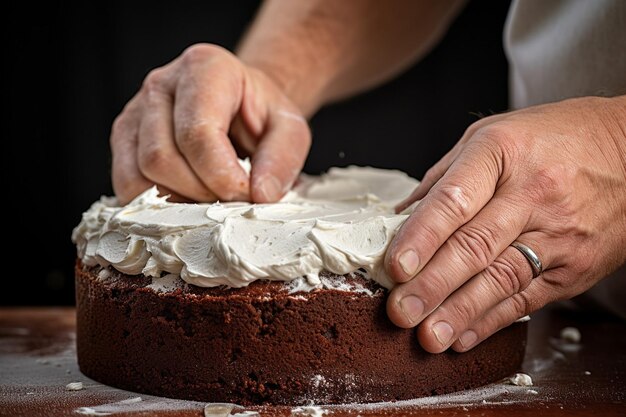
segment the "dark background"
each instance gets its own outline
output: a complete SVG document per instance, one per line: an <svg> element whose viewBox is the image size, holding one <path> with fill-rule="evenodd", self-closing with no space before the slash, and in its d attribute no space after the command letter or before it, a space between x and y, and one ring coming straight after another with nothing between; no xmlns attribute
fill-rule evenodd
<svg viewBox="0 0 626 417"><path fill-rule="evenodd" d="M73 266L75 250L70 238L72 229L80 220L81 212L102 194L110 194L108 137L112 120L137 90L148 71L173 59L186 47L197 42L213 42L232 49L258 7L258 1L132 1L86 2L76 5L61 1L51 1L36 7L28 2L10 2L6 25L4 64L5 80L4 107L8 112L8 131L3 138L7 152L3 172L5 239L8 248L3 254L3 285L0 291L0 305L73 304ZM507 65L501 46L502 30L509 3L496 0L473 0L457 19L441 44L421 62L392 82L361 96L323 109L311 121L314 144L305 168L307 173L319 173L334 165L356 164L401 169L418 178L455 143L468 125L477 119L476 115L502 111L507 108Z"/></svg>

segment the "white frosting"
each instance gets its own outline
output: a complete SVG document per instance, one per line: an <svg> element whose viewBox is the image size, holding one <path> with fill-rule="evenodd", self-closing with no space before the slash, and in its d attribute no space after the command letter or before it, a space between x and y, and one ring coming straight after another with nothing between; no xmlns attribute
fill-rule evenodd
<svg viewBox="0 0 626 417"><path fill-rule="evenodd" d="M188 283L204 287L220 286L243 287L258 279L289 281L304 277L312 288L320 286L319 272L323 270L342 275L363 268L372 279L390 289L392 282L384 270L383 261L385 250L407 214L395 214L394 207L411 193L418 181L401 172L371 168L334 168L320 177L303 176L299 184L276 204L227 203L199 204L168 203L165 197L158 197L156 188L151 188L124 207L117 207L114 199L104 197L83 214L82 222L73 230L72 240L77 244L78 255L86 265L112 266L123 273L159 277L164 272L178 275Z"/></svg>

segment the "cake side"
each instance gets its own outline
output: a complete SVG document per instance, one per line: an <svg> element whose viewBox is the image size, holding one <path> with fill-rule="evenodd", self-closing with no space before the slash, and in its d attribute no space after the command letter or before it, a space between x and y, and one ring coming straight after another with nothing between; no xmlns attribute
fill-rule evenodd
<svg viewBox="0 0 626 417"><path fill-rule="evenodd" d="M256 281L243 288L203 288L181 283L179 287L162 292L152 286L152 279L141 275L129 276L113 269L83 266L79 259L76 265L77 320L77 346L80 369L88 376L103 383L134 391L170 397L215 402L232 402L242 404L283 404L372 402L402 400L472 388L506 377L519 369L525 352L526 323L517 323L499 332L470 351L462 354L450 351L435 355L425 352L418 344L414 331L397 328L385 317L386 290L374 282L354 274L341 277L345 282L368 291L325 289L290 294L284 282Z"/></svg>

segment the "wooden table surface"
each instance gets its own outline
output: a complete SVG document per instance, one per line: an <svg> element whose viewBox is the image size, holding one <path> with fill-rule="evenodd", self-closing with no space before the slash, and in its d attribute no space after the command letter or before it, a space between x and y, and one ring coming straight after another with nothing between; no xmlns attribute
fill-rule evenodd
<svg viewBox="0 0 626 417"><path fill-rule="evenodd" d="M626 323L608 316L587 313L562 306L545 309L533 316L529 329L529 344L522 371L532 376L534 383L533 387L518 387L502 382L471 391L392 404L330 406L321 408L325 415L371 416L375 415L444 416L582 416L597 415L601 416L626 415ZM75 353L75 312L73 308L1 308L0 313L0 415L16 417L103 415L128 416L203 416L205 403L160 398L121 390L100 384L82 375L77 367ZM560 330L567 325L577 327L583 335L580 343L566 343L559 338ZM289 407L265 407L256 409L260 415L307 415ZM66 385L72 382L83 382L84 390L68 391Z"/></svg>

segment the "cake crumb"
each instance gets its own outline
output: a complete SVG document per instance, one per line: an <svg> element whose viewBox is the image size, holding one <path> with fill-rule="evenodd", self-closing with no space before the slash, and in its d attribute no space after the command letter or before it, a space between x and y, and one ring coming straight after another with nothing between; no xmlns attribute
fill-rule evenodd
<svg viewBox="0 0 626 417"><path fill-rule="evenodd" d="M111 272L108 268L104 268L98 272L98 279L102 281L106 280L111 277Z"/></svg>
<svg viewBox="0 0 626 417"><path fill-rule="evenodd" d="M522 373L518 373L508 379L508 382L514 385L519 386L532 386L533 384L532 379L529 375Z"/></svg>
<svg viewBox="0 0 626 417"><path fill-rule="evenodd" d="M66 390L69 391L79 391L85 389L85 388L82 382L72 382L66 385Z"/></svg>
<svg viewBox="0 0 626 417"><path fill-rule="evenodd" d="M581 334L579 330L577 328L573 327L566 327L561 330L560 335L561 340L562 340L569 343L580 343L581 339Z"/></svg>

